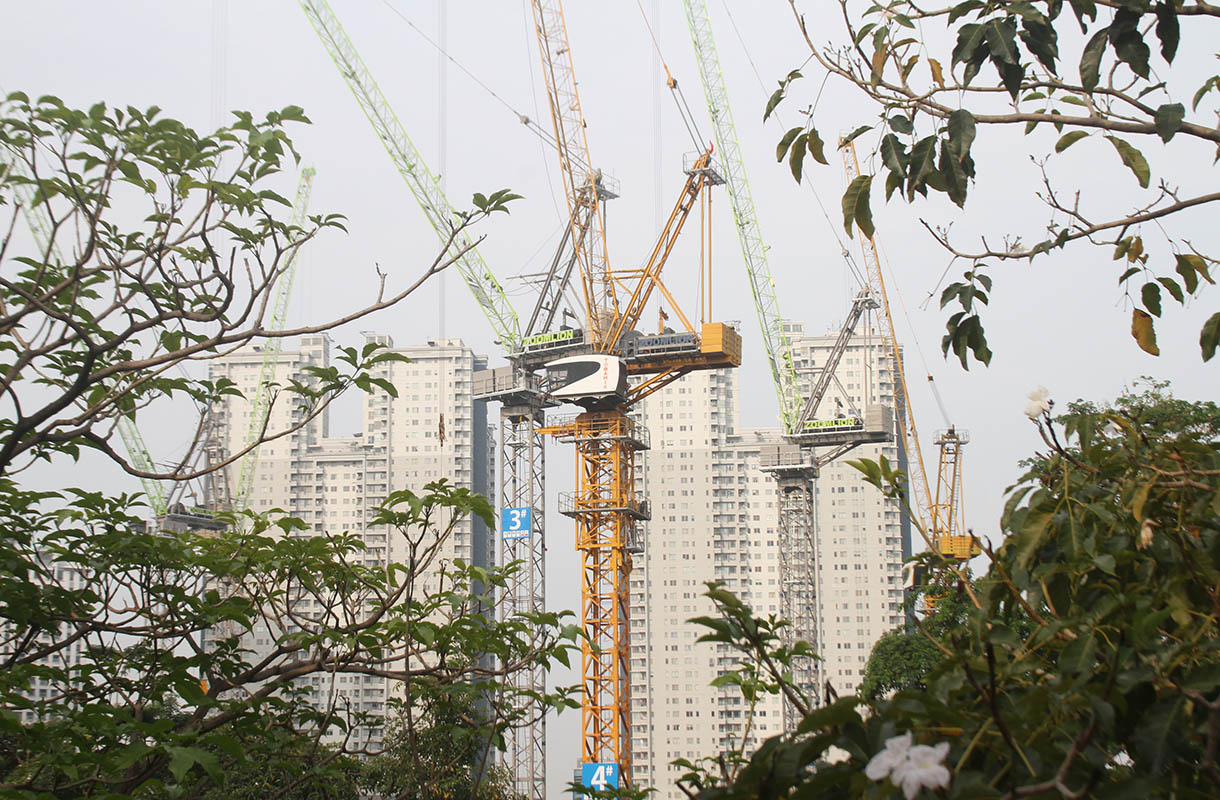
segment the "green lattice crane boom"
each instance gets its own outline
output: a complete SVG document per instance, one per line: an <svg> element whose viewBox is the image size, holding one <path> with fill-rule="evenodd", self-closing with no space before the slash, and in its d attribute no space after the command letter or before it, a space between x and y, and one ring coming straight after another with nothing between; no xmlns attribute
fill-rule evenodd
<svg viewBox="0 0 1220 800"><path fill-rule="evenodd" d="M168 495L162 482L150 476L156 473L156 466L151 457L147 446L133 419L121 414L117 419L116 426L133 467L143 474L138 477L150 507L155 515L164 514L168 507ZM23 181L12 185L37 246L42 253L63 264L63 258L57 244L52 237L52 225L44 207L36 202L32 185ZM13 160L4 166L4 170L19 170L19 162Z"/></svg>
<svg viewBox="0 0 1220 800"><path fill-rule="evenodd" d="M249 425L245 443L250 450L241 458L238 485L233 501L235 511L243 510L248 505L258 464L260 448L254 446L263 434L269 414L279 355L282 349L283 337L273 336L267 339L263 352L263 359L249 417ZM282 331L285 325L288 304L295 276L299 246L290 252L285 266L276 286L276 296L269 322L266 328L269 332ZM301 171L290 224L294 230L302 229L306 220L315 172L311 166Z"/></svg>
<svg viewBox="0 0 1220 800"><path fill-rule="evenodd" d="M790 341L785 330L761 232L744 165L705 2L701 0L684 0L684 6L697 60L706 102L713 125L716 144L719 150L719 165L729 193L750 285L779 405L781 420L786 434L795 433L804 402L800 392Z"/></svg>
<svg viewBox="0 0 1220 800"><path fill-rule="evenodd" d="M300 5L383 144L395 165L442 242L448 241L456 213L441 188L440 181L429 169L347 35L334 12L325 0L300 0ZM486 316L499 340L510 354L520 351L521 335L519 321L501 286L465 234L459 234L453 244L456 249L465 249L455 265Z"/></svg>

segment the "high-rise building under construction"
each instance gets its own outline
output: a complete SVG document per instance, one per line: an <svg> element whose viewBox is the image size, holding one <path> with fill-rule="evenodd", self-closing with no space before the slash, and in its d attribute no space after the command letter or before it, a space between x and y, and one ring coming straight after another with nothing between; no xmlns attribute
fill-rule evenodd
<svg viewBox="0 0 1220 800"><path fill-rule="evenodd" d="M653 509L644 547L631 581L632 742L637 783L657 787L659 799L684 797L672 784L685 771L670 764L676 758L695 759L742 745L751 753L764 739L783 731L782 703L771 696L751 709L736 687L714 688L709 683L732 665L736 655L720 644L695 642L704 630L686 620L713 612L703 595L706 581L720 580L762 615L781 614L779 532L775 482L758 467L762 449L782 441L780 429L740 428L738 379L734 372L725 370L692 375L643 402L635 415L651 432L652 448L638 477ZM844 462L825 466L815 484L818 631L815 646L824 658L817 673L842 696L858 687L873 642L904 621L902 563L910 551L908 526L898 508ZM870 401L893 407L892 361L878 336L860 335L847 348L823 407ZM787 324L803 391L810 391L808 376L827 358L836 336L807 336L798 324ZM861 446L848 457L885 458L902 465L897 444Z"/></svg>
<svg viewBox="0 0 1220 800"><path fill-rule="evenodd" d="M351 436L332 435L334 417L327 409L294 432L261 446L247 507L254 510L281 509L303 521L307 528L294 536L347 532L361 536L366 564L406 561L405 540L384 526L370 525L375 509L392 492L408 489L421 494L425 485L439 479L494 497L494 445L486 414L486 404L472 400L473 373L487 364L458 339L432 339L421 345L395 349L388 335L365 334L365 343L378 343L410 359L376 364L372 373L391 382L399 392L397 398L380 389L362 395L360 420ZM246 397L231 397L214 412L209 446L214 450L212 458L239 451L247 440L250 402L262 368L263 351L251 347L212 362L211 377L231 379ZM394 687L383 677L356 674L304 679L314 688L316 702L375 715L383 714ZM495 563L494 535L480 520L462 520L440 551L438 562L459 557L479 566ZM306 367L325 367L331 364L331 343L325 336L303 337L298 350L282 350L277 357L276 382L282 386L291 379L310 382ZM304 420L303 409L285 394L272 407L267 429L274 434ZM253 631L243 644L258 653L267 650L287 630L276 630L273 621ZM382 734L377 726L365 726L354 739L375 745ZM222 479L214 494L223 497L226 492ZM434 578L425 577L424 590L434 588Z"/></svg>

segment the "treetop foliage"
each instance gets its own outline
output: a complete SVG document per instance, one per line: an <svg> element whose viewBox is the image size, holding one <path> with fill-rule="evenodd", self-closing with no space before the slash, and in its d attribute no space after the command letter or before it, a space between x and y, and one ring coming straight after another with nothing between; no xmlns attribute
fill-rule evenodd
<svg viewBox="0 0 1220 800"><path fill-rule="evenodd" d="M1029 150L1044 185L1037 197L1050 211L1044 234L1030 245L997 222L1004 246L965 247L952 241L947 226L927 226L938 242L956 258L970 263L964 279L946 287L940 305L956 304L942 346L967 365L971 358L986 364L991 358L980 316L992 287L986 273L1004 260L1033 258L1080 241L1105 248L1118 264L1117 280L1132 309L1131 335L1142 350L1157 356L1155 325L1169 300L1184 306L1215 281L1216 254L1180 225L1185 212L1220 202L1219 192L1180 186L1181 177L1155 175L1144 152L1153 147L1204 176L1220 157L1220 132L1213 122L1220 105L1220 79L1194 58L1176 70L1182 40L1210 42L1208 25L1220 17L1217 6L1186 0L971 0L933 8L902 0L863 6L840 0L847 43L817 45L793 1L789 0L813 61L832 75L855 86L878 107L878 122L860 126L840 142L868 141L875 172L859 174L843 193L845 229L873 236L871 201L875 188L911 203L936 191L964 208L973 184L987 178L974 156L974 145L987 128L1020 127L1027 136L1040 128L1055 130L1053 146L1031 137ZM1088 139L1107 142L1115 169L1131 175L1130 193L1100 198L1057 179L1052 166L1069 149ZM800 180L806 155L827 164L812 107L805 123L786 132L776 152ZM1211 360L1220 341L1220 314L1210 315L1199 333L1202 360ZM767 103L766 117L791 93L802 72L792 71ZM1209 162L1199 159L1197 144L1208 143L1216 155ZM942 35L953 47L941 52L934 43ZM1128 209L1116 215L1111 207L1116 199Z"/></svg>

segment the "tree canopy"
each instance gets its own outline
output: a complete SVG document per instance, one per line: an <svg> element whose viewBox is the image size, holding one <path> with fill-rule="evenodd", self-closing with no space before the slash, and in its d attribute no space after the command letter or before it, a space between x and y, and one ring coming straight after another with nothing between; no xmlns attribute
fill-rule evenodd
<svg viewBox="0 0 1220 800"><path fill-rule="evenodd" d="M1183 404L1157 383L1101 409L1078 403L1058 421L1047 411L1034 420L1045 446L1008 495L1000 521L1005 539L991 551L986 572L970 583L962 623L928 637L940 654L917 685L841 699L806 714L794 733L774 737L727 772L693 770L684 778L687 791L702 798L858 797L935 796L960 797L1210 797L1220 791L1220 523L1220 442L1212 403ZM745 634L761 625L741 603L721 604L732 623L714 629L756 661L770 645ZM905 501L905 477L882 462L865 470L867 480ZM768 656L782 663L785 654L772 648Z"/></svg>
<svg viewBox="0 0 1220 800"><path fill-rule="evenodd" d="M855 139L870 148L875 171L859 174L846 189L842 201L845 228L873 236L872 208L876 196L913 203L933 191L964 208L976 183L996 180L994 166L976 162L977 144L990 130L1021 129L1042 186L1036 198L1049 212L1044 232L1031 242L999 217L979 245L964 244L951 236L947 224L924 223L942 246L969 267L942 291L941 306L952 307L942 347L963 362L991 360L982 319L1000 262L1028 259L1078 243L1102 247L1116 264L1114 274L1131 307L1131 334L1142 350L1158 355L1155 325L1170 302L1185 306L1215 282L1216 248L1186 223L1187 217L1220 201L1213 179L1220 143L1215 117L1220 108L1220 80L1211 64L1220 7L1198 0L968 0L934 7L902 0L867 5L840 0L845 35L824 42L822 30L810 31L794 0L789 0L812 62L833 77L848 82L877 107L878 115L843 138L840 147ZM1089 147L1110 151L1114 171L1128 175L1125 190L1098 192L1064 174L1060 163ZM799 181L807 157L827 164L815 101L804 124L787 131L777 149ZM1198 336L1203 361L1211 360L1220 341L1219 311L1206 320ZM788 96L806 97L794 84L801 71L786 76L766 107L767 116ZM1178 168L1154 171L1159 162Z"/></svg>
<svg viewBox="0 0 1220 800"><path fill-rule="evenodd" d="M361 677L386 679L407 708L458 696L487 701L480 731L486 748L498 746L507 727L527 723L548 708L574 706L571 687L521 699L508 679L514 670L565 662L581 634L561 613L521 613L501 620L496 602L517 565L491 569L437 555L458 524L472 516L491 522L487 500L445 481L390 493L371 522L405 541L400 563L368 559L360 533L313 533L306 524L278 510L231 513L212 508L208 530L179 532L148 525L145 498L101 491L97 472L73 466L87 449L136 477L182 483L227 465L244 454L161 467L156 459L122 453L119 433L151 405L170 403L199 437L208 407L240 389L189 368L269 338L321 332L399 302L459 256L458 233L505 206L507 192L475 197L475 209L452 220L450 238L406 286L383 287L368 303L321 322L280 331L269 326L274 291L292 252L320 232L341 229L341 217L316 214L300 225L282 219L288 203L270 186L297 157L287 130L308 121L299 107L256 116L238 111L232 123L204 135L152 108L69 108L58 99L14 93L0 102L0 210L6 219L0 240L0 740L0 797L350 797L351 754L374 755L373 738L356 739L356 729L384 725L383 715L355 712L315 690L314 682ZM338 366L314 369L278 388L274 399L300 410L287 430L262 430L250 448L299 428L347 389L395 394L395 387L374 373L378 363L400 357L375 345L341 349ZM26 467L41 460L57 470L63 488L48 491L29 484ZM251 636L266 637L269 649L254 652Z"/></svg>

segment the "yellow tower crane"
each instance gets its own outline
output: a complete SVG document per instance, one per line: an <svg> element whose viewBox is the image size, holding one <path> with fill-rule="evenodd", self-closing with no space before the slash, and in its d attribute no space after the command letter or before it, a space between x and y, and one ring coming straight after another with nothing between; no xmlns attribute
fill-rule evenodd
<svg viewBox="0 0 1220 800"><path fill-rule="evenodd" d="M557 421L539 430L576 446L576 491L560 498L560 512L576 521L576 545L581 555L581 617L587 637L582 654L582 757L585 772L600 776L589 783L621 786L631 786L628 584L633 554L642 545L637 525L650 517L647 500L635 496L635 453L648 448L648 434L625 413L635 403L694 370L736 367L741 362L740 336L730 325L708 321L711 312L700 302L699 329L684 315L660 275L694 206L702 200L705 214L708 187L724 182L711 164L711 151L700 153L685 167L686 183L644 266L612 269L606 246L601 170L592 169L561 3L556 0L533 0L532 8L570 217L570 236L579 273L585 328L562 338L565 357L549 360L546 351L524 354L546 367L545 387L552 400L581 404L585 413ZM636 329L655 293L675 323L652 336ZM558 296L560 291L544 289L543 295Z"/></svg>

